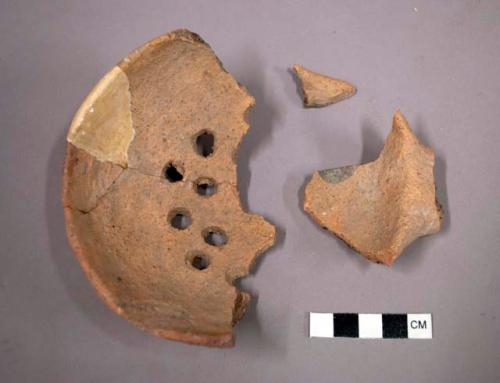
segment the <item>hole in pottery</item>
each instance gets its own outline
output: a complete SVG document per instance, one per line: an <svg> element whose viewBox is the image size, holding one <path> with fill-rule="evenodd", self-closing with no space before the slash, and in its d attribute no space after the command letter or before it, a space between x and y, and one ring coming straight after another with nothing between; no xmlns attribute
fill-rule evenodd
<svg viewBox="0 0 500 383"><path fill-rule="evenodd" d="M122 282L122 278L119 276L118 275L117 280L118 282Z"/></svg>
<svg viewBox="0 0 500 383"><path fill-rule="evenodd" d="M208 157L209 156L213 153L214 149L214 145L215 139L213 134L206 131L205 131L201 133L196 137L196 147L198 154L199 154L204 157Z"/></svg>
<svg viewBox="0 0 500 383"><path fill-rule="evenodd" d="M215 194L217 190L217 186L214 180L206 178L202 178L198 180L197 180L195 184L195 189L197 193L198 194L202 196L211 196Z"/></svg>
<svg viewBox="0 0 500 383"><path fill-rule="evenodd" d="M204 239L206 243L212 246L220 247L225 245L228 241L226 234L221 229L217 228L210 228L205 231L203 235Z"/></svg>
<svg viewBox="0 0 500 383"><path fill-rule="evenodd" d="M182 181L183 177L183 172L181 168L175 165L171 162L169 163L168 163L164 171L164 175L167 180L171 182L175 182Z"/></svg>
<svg viewBox="0 0 500 383"><path fill-rule="evenodd" d="M191 265L196 269L201 271L207 269L209 265L209 260L207 256L203 254L199 253L200 254L195 254L191 259Z"/></svg>
<svg viewBox="0 0 500 383"><path fill-rule="evenodd" d="M187 211L183 210L175 210L169 214L171 226L179 230L184 230L188 228L191 224L192 222L190 215Z"/></svg>

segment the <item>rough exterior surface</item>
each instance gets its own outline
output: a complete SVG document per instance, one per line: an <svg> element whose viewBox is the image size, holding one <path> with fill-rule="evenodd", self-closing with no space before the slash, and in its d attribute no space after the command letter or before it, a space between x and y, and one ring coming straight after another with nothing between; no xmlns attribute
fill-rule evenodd
<svg viewBox="0 0 500 383"><path fill-rule="evenodd" d="M356 94L356 87L345 81L320 74L307 69L299 65L294 65L293 69L296 74L302 88L303 102L305 107L320 107L336 103L351 97Z"/></svg>
<svg viewBox="0 0 500 383"><path fill-rule="evenodd" d="M238 145L248 129L246 114L255 101L224 69L208 45L195 34L185 30L178 30L153 40L131 54L109 73L89 95L75 118L69 133L63 185L63 199L69 240L87 276L109 307L139 327L161 337L209 346L227 347L234 345L233 326L243 315L250 296L234 288L233 281L248 274L255 258L274 243L275 229L260 216L244 212L240 204L236 181L236 153ZM196 138L203 134L212 136L213 145L201 152ZM200 193L207 190L207 182L212 188L212 195Z"/></svg>
<svg viewBox="0 0 500 383"><path fill-rule="evenodd" d="M316 172L305 188L305 197L304 208L318 224L336 234L350 246L371 261L391 265L407 246L418 237L438 232L441 226L442 210L436 198L433 170L434 164L434 152L420 143L409 127L407 121L401 113L397 111L393 120L393 127L377 160L360 166L349 166Z"/></svg>

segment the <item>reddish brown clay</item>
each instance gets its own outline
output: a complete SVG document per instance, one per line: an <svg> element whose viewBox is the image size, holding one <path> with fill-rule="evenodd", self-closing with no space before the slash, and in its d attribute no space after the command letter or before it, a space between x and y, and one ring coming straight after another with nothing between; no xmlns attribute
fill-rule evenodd
<svg viewBox="0 0 500 383"><path fill-rule="evenodd" d="M306 187L304 208L319 225L333 232L354 249L371 261L391 265L407 246L418 237L438 232L441 226L442 210L436 198L433 169L434 165L434 152L420 143L409 127L407 121L401 113L397 112L394 117L392 130L378 159L372 162L358 166L349 166L316 172Z"/></svg>
<svg viewBox="0 0 500 383"><path fill-rule="evenodd" d="M304 107L321 107L339 102L355 95L357 90L355 86L345 81L320 74L305 68L299 65L294 65L292 68L296 74L302 90L303 101Z"/></svg>
<svg viewBox="0 0 500 383"><path fill-rule="evenodd" d="M63 184L63 200L69 240L88 278L109 307L139 327L161 337L209 346L225 347L234 345L233 326L241 317L250 298L248 294L237 290L233 281L248 274L256 257L274 243L275 229L260 216L244 212L240 204L236 178L236 153L239 143L249 128L246 117L255 100L225 70L209 46L197 35L185 30L178 30L153 40L131 54L109 72L87 97L75 117L69 132Z"/></svg>

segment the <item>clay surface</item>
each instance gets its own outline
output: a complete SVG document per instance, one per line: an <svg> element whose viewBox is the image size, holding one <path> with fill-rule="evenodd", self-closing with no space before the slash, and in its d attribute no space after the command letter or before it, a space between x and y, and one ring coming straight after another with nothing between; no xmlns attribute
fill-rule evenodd
<svg viewBox="0 0 500 383"><path fill-rule="evenodd" d="M320 74L307 69L299 65L294 65L293 69L297 76L301 87L303 98L303 103L305 107L320 107L336 103L351 97L356 94L356 87L345 81Z"/></svg>
<svg viewBox="0 0 500 383"><path fill-rule="evenodd" d="M134 135L131 116L129 84L127 77L120 67L116 66L104 76L87 97L82 104L74 117L67 136L67 140L76 146L83 149L101 161L109 161L123 166L127 166L127 152Z"/></svg>
<svg viewBox="0 0 500 383"><path fill-rule="evenodd" d="M439 232L443 213L436 198L433 169L434 165L434 154L431 149L421 144L411 130L405 118L400 112L396 112L393 121L393 126L378 160L359 166L349 166L316 172L305 188L304 208L319 225L333 232L359 253L374 262L391 265L394 261L412 241L419 237Z"/></svg>
<svg viewBox="0 0 500 383"><path fill-rule="evenodd" d="M240 204L236 180L236 150L249 127L245 117L255 101L225 70L209 46L197 35L185 30L178 30L153 40L131 54L109 72L89 95L76 115L69 132L63 184L63 199L69 240L87 276L109 307L139 327L161 337L209 346L227 347L234 344L233 326L241 317L250 298L248 294L237 290L233 281L248 274L256 257L274 243L275 228L259 216L244 212Z"/></svg>

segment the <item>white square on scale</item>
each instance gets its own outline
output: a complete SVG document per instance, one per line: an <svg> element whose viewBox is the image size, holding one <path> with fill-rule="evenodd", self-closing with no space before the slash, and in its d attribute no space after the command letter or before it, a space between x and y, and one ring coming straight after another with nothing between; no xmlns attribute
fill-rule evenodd
<svg viewBox="0 0 500 383"><path fill-rule="evenodd" d="M411 339L432 339L432 318L431 314L407 314L408 338Z"/></svg>
<svg viewBox="0 0 500 383"><path fill-rule="evenodd" d="M358 319L359 317L359 338L374 339L378 339L382 338L383 333L382 328L382 314L359 314Z"/></svg>
<svg viewBox="0 0 500 383"><path fill-rule="evenodd" d="M333 338L333 313L315 313L311 312L309 321L310 325L310 337Z"/></svg>

